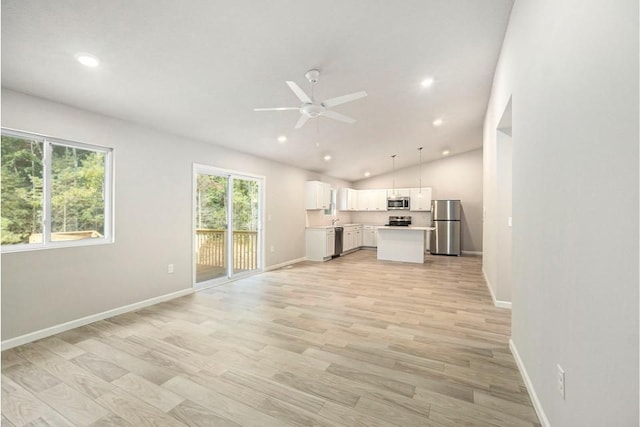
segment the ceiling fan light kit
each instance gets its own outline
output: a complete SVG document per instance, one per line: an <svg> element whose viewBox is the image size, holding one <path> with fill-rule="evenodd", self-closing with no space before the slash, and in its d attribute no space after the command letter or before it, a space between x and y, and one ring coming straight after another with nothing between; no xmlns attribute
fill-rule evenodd
<svg viewBox="0 0 640 427"><path fill-rule="evenodd" d="M295 126L296 129L300 128L311 118L325 117L351 124L355 122L355 119L331 110L332 107L356 100L367 96L367 91L361 91L328 99L321 102L316 101L313 96L313 91L314 85L318 82L320 73L316 68L305 72L305 77L311 85L311 98L294 82L290 81L285 82L296 96L303 104L299 107L255 108L254 111L277 111L298 110L301 115Z"/></svg>

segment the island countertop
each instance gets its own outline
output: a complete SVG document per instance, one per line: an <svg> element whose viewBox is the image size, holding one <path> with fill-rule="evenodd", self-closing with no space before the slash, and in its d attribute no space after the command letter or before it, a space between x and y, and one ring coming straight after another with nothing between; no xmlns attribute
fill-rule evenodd
<svg viewBox="0 0 640 427"><path fill-rule="evenodd" d="M380 230L380 229L401 230L412 230L427 231L431 231L435 230L435 227L410 226L377 226L376 228Z"/></svg>

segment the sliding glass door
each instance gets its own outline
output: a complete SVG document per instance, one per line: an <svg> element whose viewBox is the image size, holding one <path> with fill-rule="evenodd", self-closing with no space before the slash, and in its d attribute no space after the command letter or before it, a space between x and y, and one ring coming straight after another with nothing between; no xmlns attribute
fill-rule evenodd
<svg viewBox="0 0 640 427"><path fill-rule="evenodd" d="M238 177L232 179L233 185L233 198L232 209L233 215L232 240L232 273L235 274L256 270L258 267L258 238L260 215L259 217L260 208L259 204L260 196L260 184L258 180Z"/></svg>
<svg viewBox="0 0 640 427"><path fill-rule="evenodd" d="M235 276L254 272L262 269L262 248L261 223L263 178L239 174L204 166L196 165L194 173L194 274L196 287L201 287L225 281Z"/></svg>

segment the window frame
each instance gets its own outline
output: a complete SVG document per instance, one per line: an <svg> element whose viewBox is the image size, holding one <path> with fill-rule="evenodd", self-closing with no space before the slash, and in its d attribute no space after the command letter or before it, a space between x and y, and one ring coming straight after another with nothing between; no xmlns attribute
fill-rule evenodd
<svg viewBox="0 0 640 427"><path fill-rule="evenodd" d="M114 171L113 148L94 145L75 141L67 140L36 133L2 127L0 131L1 135L35 140L43 144L43 157L42 161L43 167L42 234L42 243L23 243L11 245L0 245L0 253L24 252L29 251L62 248L101 245L114 243ZM103 237L86 239L62 241L51 241L51 234L52 224L51 219L52 205L51 194L53 145L93 151L104 154L104 230Z"/></svg>

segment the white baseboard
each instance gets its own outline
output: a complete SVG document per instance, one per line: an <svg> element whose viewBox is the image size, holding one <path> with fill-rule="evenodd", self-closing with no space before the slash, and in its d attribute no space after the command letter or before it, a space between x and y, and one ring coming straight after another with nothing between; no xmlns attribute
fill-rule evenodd
<svg viewBox="0 0 640 427"><path fill-rule="evenodd" d="M505 301L497 300L486 273L483 266L482 271L483 275L493 301L495 307L508 309L512 309L512 303L508 301Z"/></svg>
<svg viewBox="0 0 640 427"><path fill-rule="evenodd" d="M136 310L193 293L195 289L189 288L183 290L159 296L135 303L91 315L40 330L2 341L0 347L2 351L44 338L101 320Z"/></svg>
<svg viewBox="0 0 640 427"><path fill-rule="evenodd" d="M513 355L520 372L530 396L535 410L540 422L543 427L550 427L550 424L535 390L521 358L512 339L509 339L509 347Z"/></svg>
<svg viewBox="0 0 640 427"><path fill-rule="evenodd" d="M274 270L294 264L305 261L308 259L306 257L302 257L300 258L291 260L281 263L269 266L264 269L265 273L266 272Z"/></svg>
<svg viewBox="0 0 640 427"><path fill-rule="evenodd" d="M462 251L460 252L464 255L481 256L482 256L483 252L481 251Z"/></svg>

